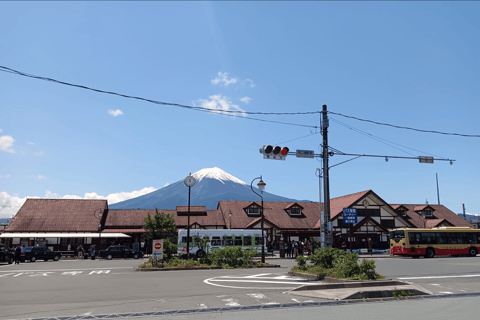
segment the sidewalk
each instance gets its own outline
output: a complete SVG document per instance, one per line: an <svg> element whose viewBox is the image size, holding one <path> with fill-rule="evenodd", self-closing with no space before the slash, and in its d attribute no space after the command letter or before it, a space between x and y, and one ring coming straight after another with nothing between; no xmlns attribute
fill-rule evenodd
<svg viewBox="0 0 480 320"><path fill-rule="evenodd" d="M359 258L364 258L368 259L373 258L392 258L395 256L391 256L389 252L379 252L375 253L371 252L373 253L359 253ZM283 258L280 257L279 251L275 250L274 250L273 254L271 253L266 254L265 257L267 259L290 259L294 260L294 258L287 257ZM305 254L304 255L305 257L309 257Z"/></svg>

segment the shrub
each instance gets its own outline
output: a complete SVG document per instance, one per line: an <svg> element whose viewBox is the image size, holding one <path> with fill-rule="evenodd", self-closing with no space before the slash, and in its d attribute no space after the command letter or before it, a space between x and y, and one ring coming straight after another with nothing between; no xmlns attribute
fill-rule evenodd
<svg viewBox="0 0 480 320"><path fill-rule="evenodd" d="M299 257L298 255L296 259L295 259L299 268L299 269L304 270L306 270L306 266L307 258L304 258L306 257L300 255Z"/></svg>
<svg viewBox="0 0 480 320"><path fill-rule="evenodd" d="M164 239L163 243L164 249L164 259L166 260L170 260L174 254L178 253L177 252L178 245L174 244L168 239Z"/></svg>
<svg viewBox="0 0 480 320"><path fill-rule="evenodd" d="M360 265L359 268L360 273L366 275L368 279L373 280L377 279L377 275L375 271L375 261L371 260L364 259Z"/></svg>

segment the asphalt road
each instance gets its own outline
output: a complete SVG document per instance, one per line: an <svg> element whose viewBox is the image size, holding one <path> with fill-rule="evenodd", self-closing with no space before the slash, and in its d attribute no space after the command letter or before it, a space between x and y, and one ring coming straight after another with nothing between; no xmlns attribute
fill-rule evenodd
<svg viewBox="0 0 480 320"><path fill-rule="evenodd" d="M17 319L49 317L91 315L119 313L194 309L260 305L271 305L325 301L321 299L295 296L288 293L291 288L311 283L298 278L286 276L288 271L295 261L282 259L268 259L270 263L281 264L283 268L227 270L172 271L160 272L135 272L133 268L143 261L118 259L109 261L104 260L86 261L67 260L27 263L16 265L0 265L0 319ZM448 295L453 293L480 292L480 256L475 258L444 258L422 259L375 257L378 272L389 278L404 280L419 285L433 293ZM313 308L295 308L295 315L299 312L308 314ZM414 301L402 301L397 304L412 303ZM281 314L290 312L282 309ZM458 300L458 297L444 300ZM234 318L235 313L228 313ZM372 304L376 307L381 304Z"/></svg>

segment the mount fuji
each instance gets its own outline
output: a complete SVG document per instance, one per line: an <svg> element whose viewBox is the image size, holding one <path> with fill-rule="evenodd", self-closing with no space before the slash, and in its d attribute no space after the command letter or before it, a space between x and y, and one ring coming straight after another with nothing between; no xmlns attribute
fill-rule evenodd
<svg viewBox="0 0 480 320"><path fill-rule="evenodd" d="M249 184L246 183L218 168L214 167L200 170L191 175L197 180L195 184L191 189L191 206L205 206L207 210L216 210L219 201L260 201L260 197L253 193ZM156 191L131 199L110 205L109 209L151 209L156 208L170 210L175 210L177 206L184 206L188 205L188 191L183 179ZM269 193L263 191L263 197L264 201L304 202L311 202L307 200L297 200L279 196ZM258 188L254 188L256 192L260 193Z"/></svg>

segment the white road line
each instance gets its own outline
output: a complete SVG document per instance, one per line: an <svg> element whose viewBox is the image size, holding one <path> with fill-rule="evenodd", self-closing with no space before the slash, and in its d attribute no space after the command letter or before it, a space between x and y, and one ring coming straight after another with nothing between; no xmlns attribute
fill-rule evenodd
<svg viewBox="0 0 480 320"><path fill-rule="evenodd" d="M66 269L59 269L39 270L16 270L0 271L0 273L23 272L38 272L57 271L71 271L88 270L92 270L119 269L134 269L134 267L103 267L101 268L86 268Z"/></svg>
<svg viewBox="0 0 480 320"><path fill-rule="evenodd" d="M254 280L246 280L240 279L236 280L232 279L208 279L209 281L218 282L231 282L250 283L260 283L279 284L290 284L309 285L314 285L318 283L293 282L279 281L274 281Z"/></svg>
<svg viewBox="0 0 480 320"><path fill-rule="evenodd" d="M267 275L271 275L273 273L266 273L264 274L258 274L256 275L246 276L243 278L255 278Z"/></svg>
<svg viewBox="0 0 480 320"><path fill-rule="evenodd" d="M396 279L402 280L406 280L425 279L435 279L454 278L465 278L476 277L480 277L480 274L473 274L471 275L463 275L445 276L434 276L416 277L408 277L398 278Z"/></svg>
<svg viewBox="0 0 480 320"><path fill-rule="evenodd" d="M453 292L446 291L442 291L438 293L445 294L453 294Z"/></svg>

